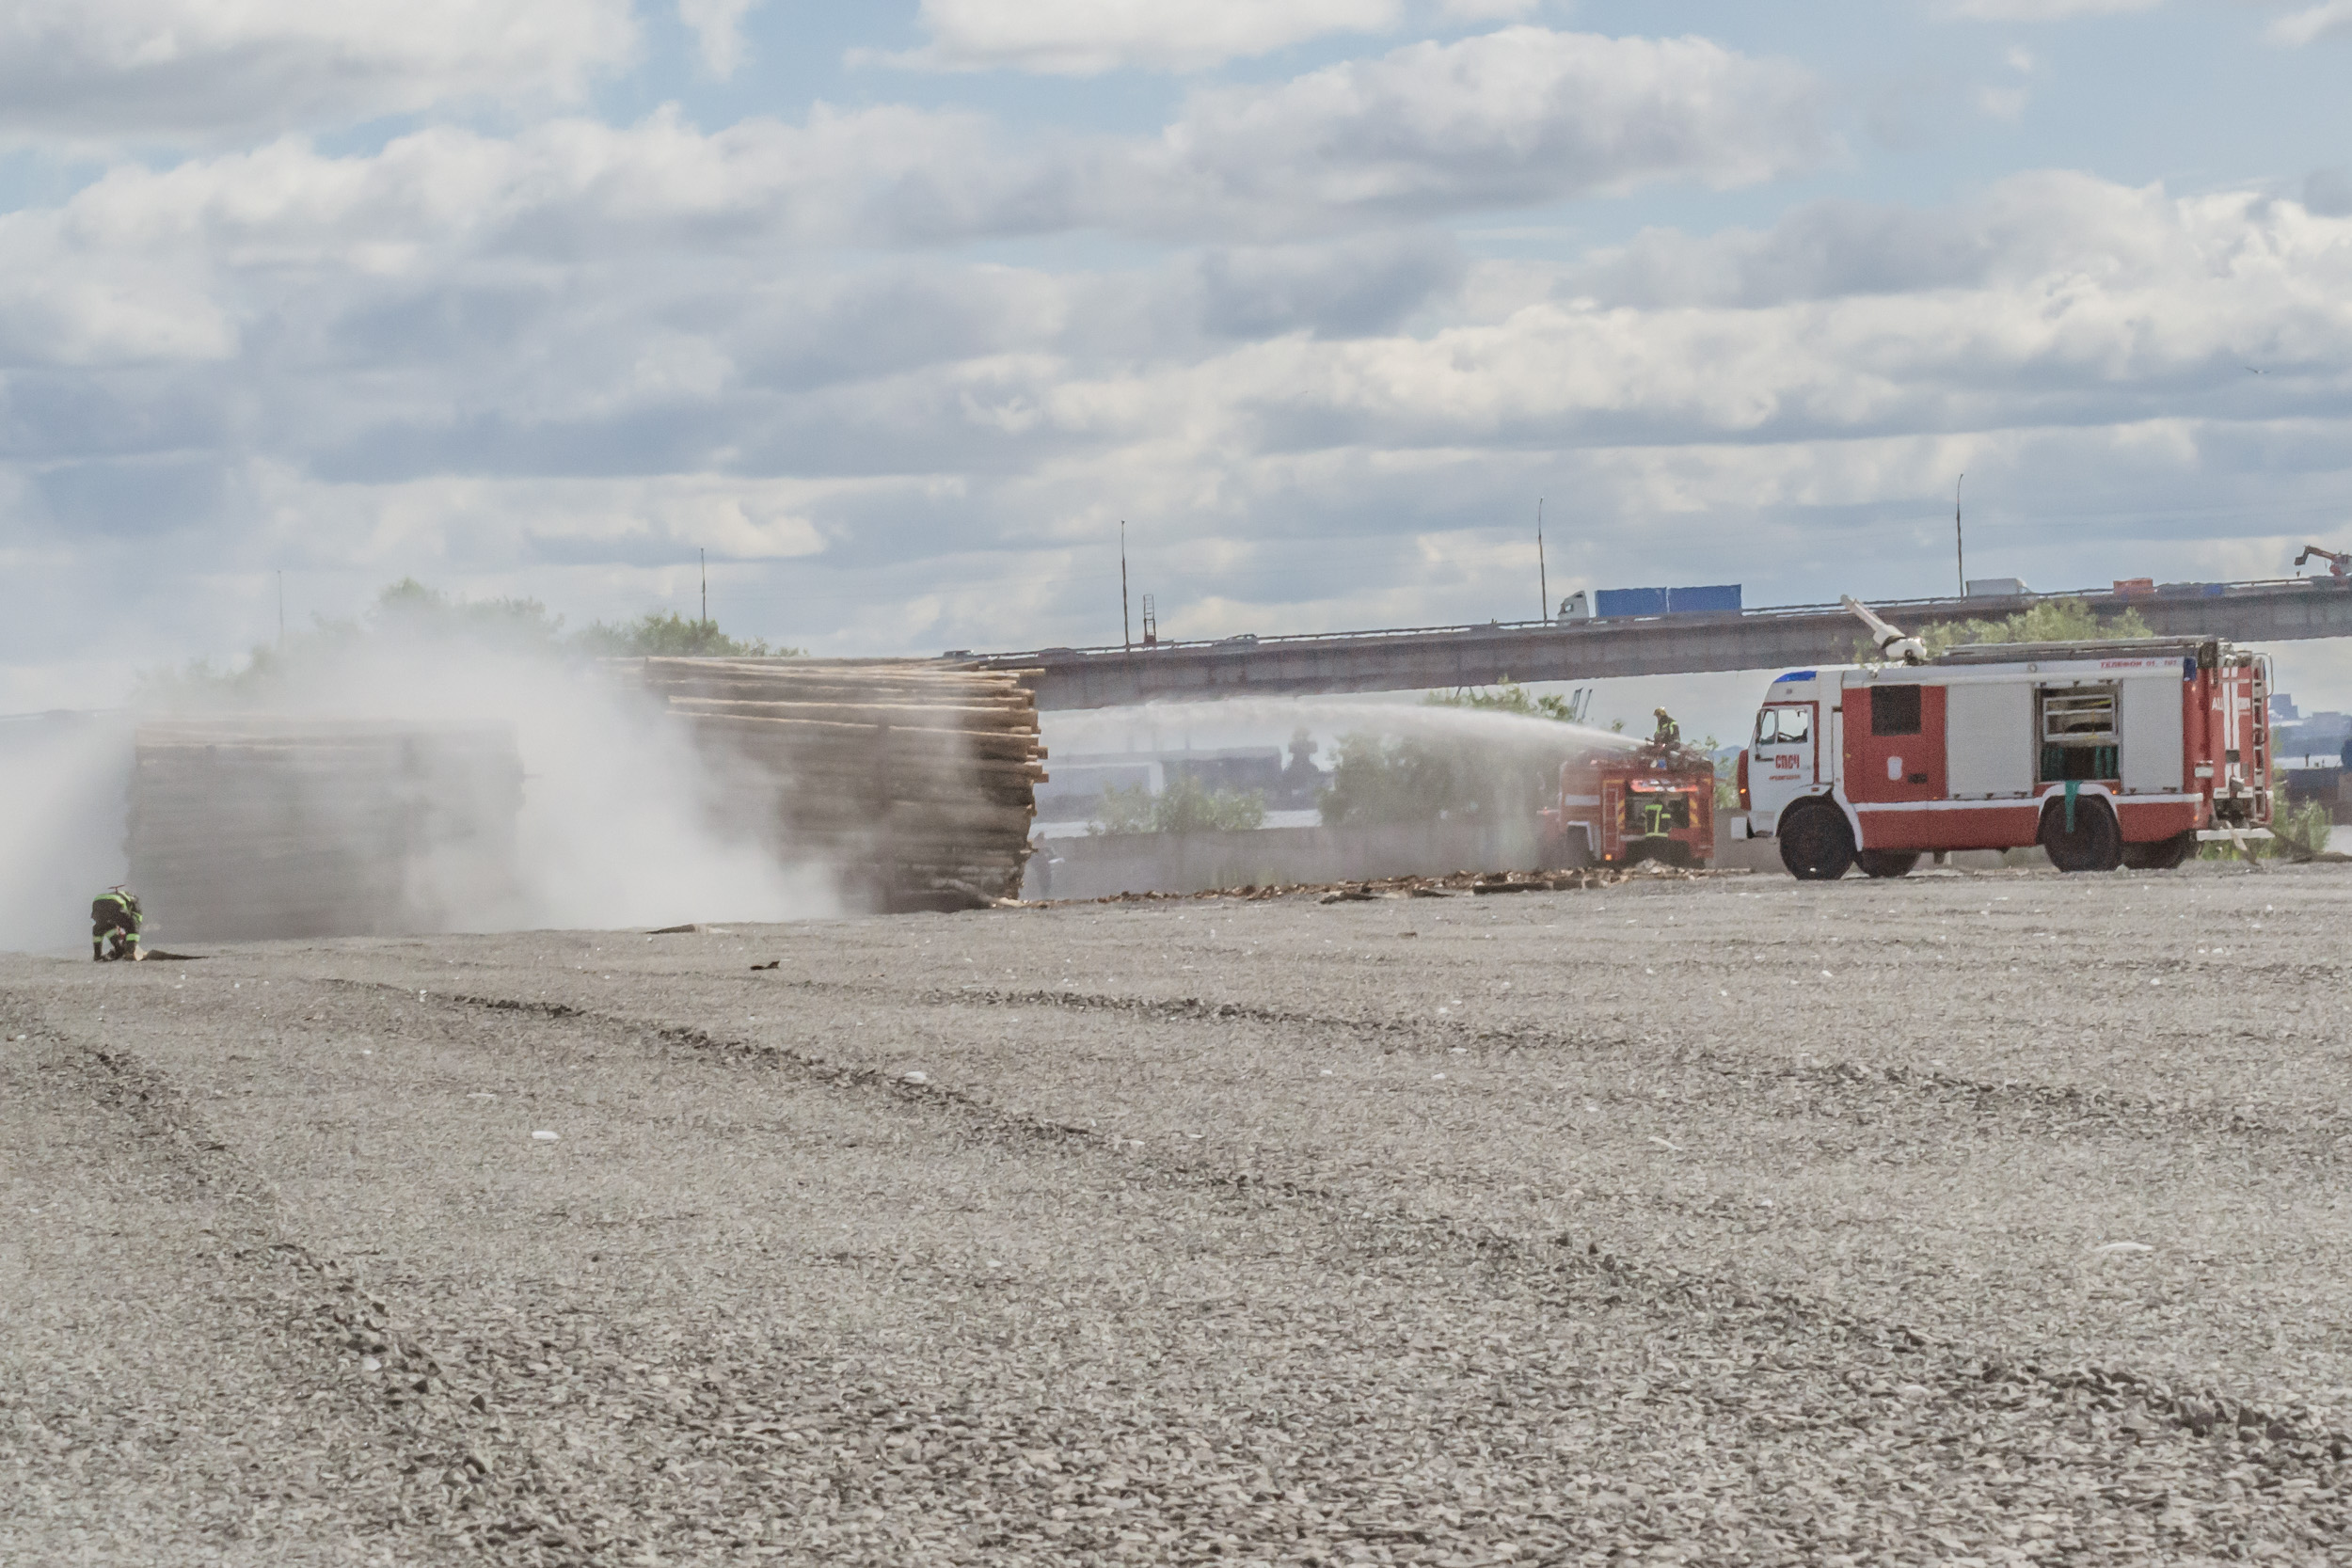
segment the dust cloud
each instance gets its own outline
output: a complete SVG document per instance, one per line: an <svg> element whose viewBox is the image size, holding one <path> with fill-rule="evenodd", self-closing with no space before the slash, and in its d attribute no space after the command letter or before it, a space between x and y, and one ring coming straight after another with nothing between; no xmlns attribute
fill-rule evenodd
<svg viewBox="0 0 2352 1568"><path fill-rule="evenodd" d="M517 890L509 910L485 910L479 922L458 913L456 927L496 931L544 927L592 928L686 922L780 922L838 914L830 866L779 863L758 837L739 837L717 826L724 781L672 729L656 702L609 672L573 660L393 640L391 645L293 682L286 711L429 721L500 720L512 723L522 762L522 814L517 824Z"/></svg>
<svg viewBox="0 0 2352 1568"><path fill-rule="evenodd" d="M58 713L0 720L0 949L61 950L76 947L87 936L90 899L125 878L124 832L131 763L131 725L127 716Z"/></svg>
<svg viewBox="0 0 2352 1568"><path fill-rule="evenodd" d="M89 898L127 875L125 838L135 730L144 721L254 718L511 726L522 769L519 815L496 852L512 856L511 873L490 878L443 850L409 873L444 885L417 889L417 906L436 910L441 928L460 932L810 919L840 913L836 878L830 864L786 859L746 827L725 828L729 781L667 724L660 708L625 674L558 652L416 634L395 624L326 644L248 681L167 680L136 710L83 720L13 720L22 736L0 733L0 945L25 950L69 950L87 931ZM151 930L151 942L170 945L169 922Z"/></svg>
<svg viewBox="0 0 2352 1568"><path fill-rule="evenodd" d="M538 653L418 638L394 628L337 658L287 673L273 709L290 716L421 721L503 721L513 724L524 773L516 843L516 889L504 907L451 911L453 929L599 928L703 921L784 921L838 913L830 868L816 863L782 864L759 839L719 828L726 781L667 724L659 705L610 668Z"/></svg>

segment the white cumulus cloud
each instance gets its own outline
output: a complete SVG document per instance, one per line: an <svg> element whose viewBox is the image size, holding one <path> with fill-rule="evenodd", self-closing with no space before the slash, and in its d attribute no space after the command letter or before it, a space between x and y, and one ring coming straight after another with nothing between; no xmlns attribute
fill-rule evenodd
<svg viewBox="0 0 2352 1568"><path fill-rule="evenodd" d="M893 63L926 69L958 71L1002 69L1086 77L1118 70L1192 71L1264 54L1334 32L1378 32L1397 25L1403 14L1397 0L924 0L919 18L930 40L917 52L890 58Z"/></svg>
<svg viewBox="0 0 2352 1568"><path fill-rule="evenodd" d="M742 34L742 21L762 0L676 0L679 19L695 36L705 70L722 80L731 77L746 57L746 45Z"/></svg>
<svg viewBox="0 0 2352 1568"><path fill-rule="evenodd" d="M1975 95L1978 110L1988 118L2012 123L2021 119L2030 100L2030 94L2024 87L1983 85L1977 88Z"/></svg>
<svg viewBox="0 0 2352 1568"><path fill-rule="evenodd" d="M1532 603L1521 519L1534 495L1576 499L1552 557L1555 585L1645 579L1661 553L1717 562L1764 602L1890 584L1942 546L1908 534L1912 515L1947 517L1949 474L1969 469L1972 543L2034 581L2079 581L2265 561L2265 530L2329 519L2352 472L2352 198L2321 168L2301 203L2244 190L2181 196L2062 171L2015 176L1945 206L1815 201L1758 229L1652 232L1583 256L1481 261L1453 221L1671 182L1732 187L1817 168L1836 152L1818 80L1800 66L1695 39L1615 39L1520 24L1256 83L1198 87L1150 135L1012 130L977 113L883 105L700 128L684 108L625 124L533 112L501 133L452 116L360 147L273 129L229 151L119 163L70 195L0 214L0 538L26 614L0 631L0 664L66 646L87 613L60 584L101 580L153 658L232 646L269 571L360 594L402 574L610 616L697 586L678 564L709 548L729 627L845 653L1085 640L1101 632L1105 541L1134 522L1138 573L1171 631L1241 631L1470 618ZM259 82L340 24L378 85L316 121L412 92L448 98L501 60L526 91L569 91L607 45L518 66L505 42L360 39L358 24L257 1L208 22L227 79ZM713 74L740 60L740 0L679 0ZM265 111L155 111L191 137L297 119L283 92ZM87 45L84 78L119 96L163 55ZM516 25L565 15L628 17L580 0L482 0ZM1122 241L1051 263L1052 246L970 244L1090 231ZM1273 6L1250 26L1348 14Z"/></svg>
<svg viewBox="0 0 2352 1568"><path fill-rule="evenodd" d="M2324 0L2321 4L2312 5L2275 20L2265 30L2265 37L2269 41L2290 47L2302 47L2325 38L2352 33L2352 0Z"/></svg>
<svg viewBox="0 0 2352 1568"><path fill-rule="evenodd" d="M1139 187L1172 213L1223 211L1257 228L1315 227L1345 214L1399 218L1621 192L1648 182L1681 179L1719 188L1756 182L1812 165L1828 151L1814 77L1795 64L1743 55L1705 40L1618 39L1519 26L1448 44L1426 42L1313 72L1271 87L1227 88L1200 94L1161 139L1154 182Z"/></svg>
<svg viewBox="0 0 2352 1568"><path fill-rule="evenodd" d="M1518 20L1533 14L1541 8L1544 0L1441 0L1438 15L1450 22L1473 23Z"/></svg>
<svg viewBox="0 0 2352 1568"><path fill-rule="evenodd" d="M1441 236L1407 226L1252 246L1218 240L1134 268L1046 272L914 246L877 261L909 172L977 133L968 120L877 111L803 126L749 125L708 135L664 118L622 130L562 121L508 141L442 129L341 158L291 143L153 173L126 167L61 205L0 216L0 344L10 446L0 456L0 539L38 590L42 561L114 551L125 612L180 638L208 610L176 587L190 570L351 574L353 594L411 570L611 614L701 544L742 584L775 562L791 596L770 615L724 608L730 626L839 649L992 645L1015 624L1044 639L1082 637L1090 547L1122 516L1186 547L1144 563L1171 629L1267 629L1468 616L1518 567L1478 531L1534 493L1579 498L1564 574L1626 581L1658 547L1708 551L1763 595L1899 576L1915 554L1899 521L1961 465L1984 479L1990 551L2000 494L2104 520L2011 535L2006 558L2037 581L2189 572L2210 538L2226 543L2342 490L2352 325L2352 222L2243 192L2181 198L2065 173L2017 177L1950 208L1817 203L1761 231L1651 235L1574 264L1470 262ZM2177 538L2132 510L2201 512ZM13 636L27 649L63 633L37 617Z"/></svg>
<svg viewBox="0 0 2352 1568"><path fill-rule="evenodd" d="M2155 8L2163 0L1948 0L1947 14L1973 20L2033 22L2056 22L2078 17L2118 14Z"/></svg>
<svg viewBox="0 0 2352 1568"><path fill-rule="evenodd" d="M1808 75L1694 40L1618 40L1522 28L1447 45L1421 45L1268 87L1202 93L1157 137L1012 139L977 115L887 106L843 113L820 108L799 125L757 118L705 133L666 109L630 127L575 118L542 120L510 137L440 125L397 137L373 153L331 155L296 137L156 170L123 163L47 216L18 214L0 222L64 222L131 250L167 250L199 241L241 257L323 261L345 256L386 277L417 271L439 251L494 251L552 262L692 245L721 252L758 246L908 245L1086 230L1213 245L1379 230L1439 215L1621 191L1665 179L1734 186L1806 166L1824 151Z"/></svg>
<svg viewBox="0 0 2352 1568"><path fill-rule="evenodd" d="M299 0L241 0L234 4L194 4L187 0L13 0L0 8L0 138L91 142L205 140L299 127L346 124L453 101L482 99L510 103L577 98L594 74L626 60L637 38L629 0L414 0L400 7Z"/></svg>

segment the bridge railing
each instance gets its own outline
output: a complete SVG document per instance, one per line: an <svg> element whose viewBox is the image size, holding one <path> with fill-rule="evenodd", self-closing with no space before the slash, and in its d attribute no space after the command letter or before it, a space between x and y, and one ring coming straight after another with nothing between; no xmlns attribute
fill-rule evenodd
<svg viewBox="0 0 2352 1568"><path fill-rule="evenodd" d="M1058 646L1020 652L947 656L977 665L998 665L1225 649L1237 653L1264 649L1542 631L1570 633L1646 624L1707 626L1844 615L1842 605L1830 603L1743 608L1739 610L1677 612L1657 615L1501 621L1422 626L1262 635L1248 634L1211 639L1161 639L1152 643ZM2194 595L2156 594L2118 594L2111 586L1998 595L1952 596L1869 601L1875 610L1899 626L1905 614L1949 618L1958 613L2006 614L2039 602L2095 600L2135 604L2151 599L2169 601L2184 597L2224 597L2249 593L2268 593L2300 585L2327 587L2330 580L2312 577L2194 584L2201 592Z"/></svg>

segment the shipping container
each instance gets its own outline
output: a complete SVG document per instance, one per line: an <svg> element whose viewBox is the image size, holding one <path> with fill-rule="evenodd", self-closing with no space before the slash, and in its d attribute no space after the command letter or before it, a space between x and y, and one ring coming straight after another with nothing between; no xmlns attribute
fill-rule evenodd
<svg viewBox="0 0 2352 1568"><path fill-rule="evenodd" d="M1964 586L1965 597L1996 596L2023 596L2030 591L2023 580L2015 578L1992 578L1966 579Z"/></svg>
<svg viewBox="0 0 2352 1568"><path fill-rule="evenodd" d="M1668 612L1673 613L1737 612L1742 609L1740 585L1736 584L1714 585L1673 588L1668 591Z"/></svg>
<svg viewBox="0 0 2352 1568"><path fill-rule="evenodd" d="M1595 612L1597 617L1610 618L1661 615L1667 612L1667 588L1645 588L1597 590L1594 593Z"/></svg>
<svg viewBox="0 0 2352 1568"><path fill-rule="evenodd" d="M1595 614L1601 618L1653 616L1674 613L1737 612L1742 608L1740 584L1597 590L1594 594Z"/></svg>

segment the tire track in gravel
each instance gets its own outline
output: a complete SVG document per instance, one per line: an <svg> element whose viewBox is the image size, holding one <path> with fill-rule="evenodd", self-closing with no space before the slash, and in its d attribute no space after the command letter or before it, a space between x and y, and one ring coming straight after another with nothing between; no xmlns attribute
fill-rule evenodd
<svg viewBox="0 0 2352 1568"><path fill-rule="evenodd" d="M1703 1068L1733 1081L1744 1092L1787 1084L1821 1094L1804 1109L1848 1120L1871 1120L1890 1107L1883 1102L1857 1104L1855 1096L1876 1088L1915 1095L1924 1101L1972 1111L1980 1119L2014 1118L2069 1134L2113 1131L2153 1142L2193 1133L2268 1140L2288 1152L2335 1164L2344 1158L2352 1136L2352 1108L2335 1107L2326 1116L2287 1121L2255 1109L2205 1101L2163 1100L2138 1092L2017 1079L1981 1079L1905 1065L1838 1061L1794 1062L1785 1056L1707 1044L1674 1047L1658 1058L1667 1065ZM771 976L758 985L906 1006L1049 1008L1170 1023L1247 1023L1363 1040L1387 1040L1442 1053L1467 1041L1508 1053L1522 1052L1633 1052L1649 1043L1629 1031L1435 1027L1416 1020L1357 1018L1189 997L1156 998L1041 990L1017 990L974 986L904 993L852 982Z"/></svg>
<svg viewBox="0 0 2352 1568"><path fill-rule="evenodd" d="M2166 1101L2134 1092L2015 1079L1983 1080L1899 1064L1873 1065L1850 1061L1798 1063L1782 1056L1707 1045L1676 1049L1664 1058L1677 1066L1703 1066L1749 1086L1776 1082L1840 1091L1877 1085L1915 1090L1946 1101L1987 1109L2024 1108L2075 1125L2191 1130L2269 1135L2326 1132L2332 1152L2336 1137L2352 1133L2352 1113L2343 1112L2303 1126L2263 1119L2239 1108L2184 1101ZM1520 1028L1440 1029L1400 1020L1361 1020L1180 998L1166 1001L1074 992L962 990L933 991L908 1000L937 1006L974 1005L1044 1007L1134 1016L1159 1022L1243 1022L1361 1037L1401 1037L1448 1049L1467 1039L1491 1045L1506 1053L1533 1049L1628 1051L1645 1043L1628 1030L1607 1033Z"/></svg>
<svg viewBox="0 0 2352 1568"><path fill-rule="evenodd" d="M2010 1389L2025 1398L2088 1399L2136 1436L2167 1428L2177 1436L2234 1438L2263 1469L2314 1478L2329 1497L2333 1521L2352 1532L2352 1514L2334 1500L2352 1487L2352 1435L2329 1428L2306 1405L2265 1407L2202 1386L2183 1386L2122 1368L2090 1365L2052 1367L1922 1334L1906 1325L1863 1316L1796 1292L1756 1290L1732 1279L1624 1259L1566 1232L1535 1239L1394 1209L1375 1217L1351 1194L1134 1152L1145 1147L1117 1134L1004 1108L960 1089L906 1081L880 1069L834 1062L812 1053L560 1003L452 992L432 1000L480 1011L526 1014L609 1032L616 1043L640 1049L648 1037L702 1055L779 1069L812 1083L951 1111L974 1130L1019 1146L1109 1152L1127 1168L1147 1168L1155 1179L1319 1209L1330 1224L1371 1219L1379 1234L1418 1249L1437 1247L1456 1252L1468 1262L1536 1279L1565 1279L1610 1298L1629 1291L1686 1307L1809 1323L1851 1343L1932 1361L1916 1369L1917 1381L1961 1402L1982 1399L1987 1389ZM1185 1002L1183 1017L1232 1017L1221 1005ZM388 983L338 980L330 984L412 995Z"/></svg>
<svg viewBox="0 0 2352 1568"><path fill-rule="evenodd" d="M962 1408L892 1366L876 1380L850 1364L834 1375L854 1386L828 1401L812 1400L808 1375L699 1384L692 1404L648 1412L662 1430L733 1466L714 1484L739 1498L746 1484L765 1503L771 1476L814 1482L821 1494L794 1493L806 1513L787 1511L793 1560L816 1562L1082 1560L1081 1547L1110 1550L1133 1536L1083 1532L1089 1513L1133 1523L1141 1505L1171 1554L1188 1560L1232 1549L1235 1542L1280 1542L1318 1516L1291 1499L1312 1493L1327 1530L1335 1499L1353 1499L1339 1536L1349 1543L1395 1545L1420 1560L1486 1560L1463 1549L1462 1519L1411 1470L1412 1433L1425 1418L1470 1434L1504 1476L1515 1472L1514 1453L1557 1465L1511 1409L1470 1405L1416 1413L1415 1401L1446 1391L1419 1382L1357 1381L1352 1397L1385 1412L1367 1430L1363 1410L1288 1368L1272 1386L1218 1357L1209 1388L1230 1400L1227 1375L1273 1405L1272 1424L1196 1426L1194 1408L1150 1382L1143 1409L1010 1410L982 1367L965 1364L978 1402ZM1645 1443L1708 1441L1736 1455L1746 1514L1789 1544L1787 1553L1760 1553L1753 1534L1742 1552L1752 1560L1815 1560L1853 1548L1856 1529L1873 1533L1876 1560L1921 1560L1885 1547L1897 1515L1867 1501L1859 1522L1820 1477L1825 1449L1885 1424L1887 1408L1937 1411L1935 1443L1999 1456L1990 1485L1964 1472L1950 1483L1971 1497L1941 1541L1998 1545L1983 1526L1989 1511L2029 1511L2059 1545L2106 1552L2119 1539L2151 1548L2162 1535L2158 1514L2185 1497L2214 1519L2242 1519L2305 1546L2343 1525L2329 1511L2338 1493L2302 1477L2285 1483L2311 1489L2282 1512L2265 1491L2241 1508L2220 1489L2271 1475L2231 1448L2139 1441L2149 1418L2109 1393L2057 1390L1963 1367L1957 1380L1933 1371L1918 1348L1863 1339L1796 1311L1723 1315L1700 1302L1663 1321L1672 1343L1711 1328L1698 1370L1641 1378L1623 1392L1623 1374L1581 1378L1572 1347L1535 1347L1475 1373L1592 1405L1566 1404L1561 1418L1581 1420L1597 1410L1612 1431L1639 1433ZM1320 1314L1315 1326L1361 1361L1422 1354L1424 1336L1475 1342L1480 1323L1519 1327L1547 1302L1584 1323L1604 1316L1620 1324L1661 1322L1656 1293L1639 1285L1570 1283L1491 1255L1466 1256L1454 1227L1391 1224L1386 1216L1282 1203L1271 1189L1230 1183L1230 1199L1212 1210L1236 1217L1269 1202L1301 1215L1315 1266L1355 1282L1379 1278L1411 1301L1406 1323L1345 1307ZM1740 1536L1720 1537L1721 1517L1696 1509L1714 1495L1677 1464L1677 1479L1613 1480L1592 1498L1613 1540L1738 1560ZM928 1559L911 1550L904 1530L882 1545L851 1515L880 1519L895 1502L887 1478L895 1474L932 1486L963 1484L995 1523L974 1537L971 1550ZM1164 1420L1210 1451L1209 1460L1163 1459L1117 1482L1070 1461L1070 1449L1132 1440L1106 1434L1157 1431ZM449 1017L520 1011L583 1033L637 1030L636 1055L665 1028L585 1008L497 1007L498 998L436 1008ZM1567 1536L1602 1528L1578 1508L1509 1516L1503 1522L1545 1561L1572 1544ZM772 1049L678 1031L662 1042L682 1051L777 1060ZM1940 1478L1913 1452L1883 1462L1910 1468L1897 1490L1915 1496ZM1394 1489L1435 1513L1381 1514ZM1328 1419L1358 1423L1349 1438L1311 1437ZM1329 1552L1303 1557L1273 1549L1284 1560L1336 1561ZM1226 1191L1215 1179L1190 1174L1193 1186ZM1265 1328L1244 1318L1230 1324L1235 1333ZM1739 1432L1764 1445L1752 1455ZM1723 1367L1746 1369L1726 1382Z"/></svg>
<svg viewBox="0 0 2352 1568"><path fill-rule="evenodd" d="M634 1544L607 1530L591 1537L570 1519L547 1465L475 1394L454 1383L425 1343L403 1327L394 1308L342 1260L317 1252L286 1228L277 1192L212 1129L179 1085L126 1050L99 1045L42 1020L30 1027L62 1045L88 1098L130 1125L135 1140L172 1183L218 1202L219 1264L250 1279L247 1302L276 1304L282 1328L336 1357L377 1362L376 1398L367 1402L378 1425L371 1438L398 1448L413 1502L438 1532L490 1560L546 1568L600 1563Z"/></svg>
<svg viewBox="0 0 2352 1568"><path fill-rule="evenodd" d="M1673 1269L1635 1269L1568 1246L1366 1208L1315 1189L1168 1162L1103 1158L1120 1140L982 1103L914 1093L984 1136L1145 1176L1142 1191L1189 1188L1219 1196L1195 1243L1212 1244L1256 1210L1327 1283L1282 1308L1277 1334L1287 1342L1300 1322L1355 1379L1335 1400L1319 1362L1216 1354L1136 1384L1140 1400L1009 1406L986 1360L958 1366L973 1402L941 1397L935 1369L828 1367L836 1393L820 1399L807 1370L698 1386L691 1403L645 1413L733 1467L712 1484L767 1500L770 1476L818 1487L789 1518L794 1561L1073 1561L1136 1542L1124 1524L1146 1523L1165 1553L1189 1560L1250 1544L1285 1561L1337 1561L1331 1550L1290 1550L1311 1528L1348 1543L1411 1549L1414 1560L1495 1560L1461 1534L1470 1500L1433 1490L1413 1458L1439 1432L1473 1446L1489 1497L1506 1495L1528 1465L1571 1497L1502 1517L1540 1561L1597 1549L1597 1539L1719 1560L1940 1560L1969 1546L1997 1558L2012 1514L2074 1560L2137 1560L2202 1530L2312 1549L2345 1533L2340 1446L2295 1444L2303 1433L2236 1407L2177 1411L2144 1379L1989 1363L1792 1297L1770 1298ZM520 1013L625 1046L763 1063L865 1098L917 1090L877 1070L589 1007L443 992L432 999L445 1017ZM886 1522L894 1475L977 1498L989 1524L965 1551L918 1558ZM1203 1307L1237 1353L1268 1326L1238 1301ZM1103 1451L1173 1430L1123 1481L1094 1470ZM1541 1433L1603 1425L1603 1446L1573 1461ZM1615 1363L1585 1369L1576 1336L1596 1333ZM1454 1381L1381 1368L1434 1358ZM1255 1405L1238 1424L1189 1402ZM1478 1353L1495 1327L1519 1336L1508 1351ZM1711 1465L1688 1458L1695 1443L1727 1457ZM517 1037L502 1030L484 1043L510 1051ZM1567 1332L1524 1338L1548 1320ZM361 987L409 1000L406 986ZM1367 1283L1386 1287L1384 1316Z"/></svg>

